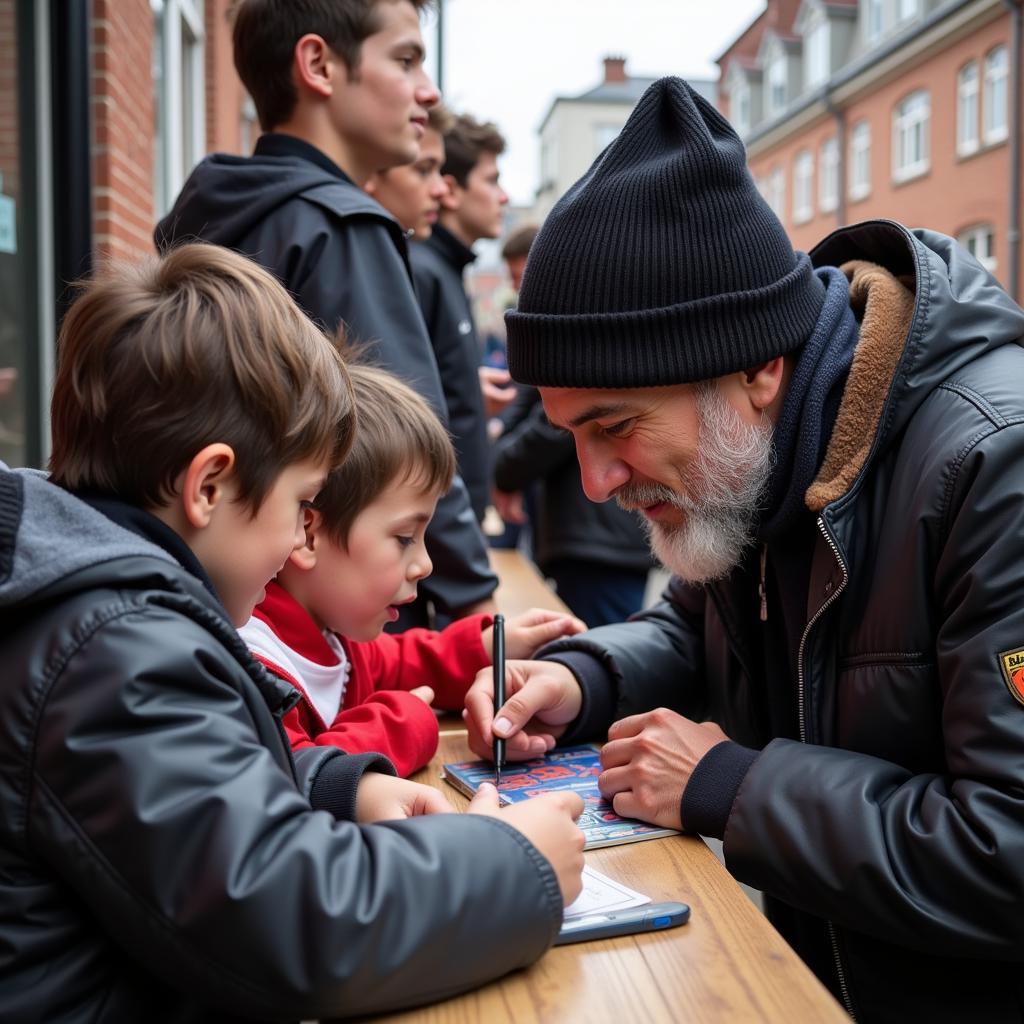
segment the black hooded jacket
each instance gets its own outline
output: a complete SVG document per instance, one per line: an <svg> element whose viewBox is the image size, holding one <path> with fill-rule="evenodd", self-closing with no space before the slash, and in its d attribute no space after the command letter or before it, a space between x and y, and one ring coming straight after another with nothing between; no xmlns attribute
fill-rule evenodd
<svg viewBox="0 0 1024 1024"><path fill-rule="evenodd" d="M174 206L154 232L160 252L177 243L199 239L239 250L276 274L311 318L331 332L344 323L351 341L370 344L372 360L402 377L428 400L447 424L446 405L436 362L414 292L404 236L396 220L316 148L289 135L263 135L252 158L215 154L203 160L192 172ZM457 478L448 494L440 500L426 536L435 572L420 585L421 594L445 613L489 598L496 586L483 539L462 480Z"/></svg>
<svg viewBox="0 0 1024 1024"><path fill-rule="evenodd" d="M813 549L801 636L793 670L765 665L753 640L759 635L756 561L701 589L674 579L660 604L629 621L558 641L542 654L572 666L584 688L583 714L563 741L602 731L615 719L664 706L697 720L716 720L732 740L758 751L732 801L724 831L725 860L737 878L763 891L774 924L860 1021L1021 1022L1024 1012L1024 682L1017 673L1024 639L1024 313L981 266L950 238L877 220L838 231L811 253L815 265L845 266L862 318L860 338L822 469L808 493L808 542ZM773 731L770 700L799 720L794 738Z"/></svg>

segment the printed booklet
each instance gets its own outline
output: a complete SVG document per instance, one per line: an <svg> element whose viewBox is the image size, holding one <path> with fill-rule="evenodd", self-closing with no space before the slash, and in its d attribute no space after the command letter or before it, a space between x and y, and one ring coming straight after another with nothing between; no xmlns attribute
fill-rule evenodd
<svg viewBox="0 0 1024 1024"><path fill-rule="evenodd" d="M677 831L621 817L615 813L610 802L601 796L596 782L601 770L597 748L587 745L551 750L544 758L521 762L507 762L501 773L500 802L504 805L522 801L542 793L568 789L577 792L585 802L584 810L577 823L586 836L585 850L675 835ZM494 765L485 760L443 765L445 780L470 798L482 782L494 782Z"/></svg>

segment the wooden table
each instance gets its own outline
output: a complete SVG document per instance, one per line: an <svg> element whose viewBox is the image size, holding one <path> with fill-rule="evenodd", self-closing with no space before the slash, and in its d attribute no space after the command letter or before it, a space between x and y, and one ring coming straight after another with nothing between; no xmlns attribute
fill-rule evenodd
<svg viewBox="0 0 1024 1024"><path fill-rule="evenodd" d="M489 549L491 565L500 582L494 596L499 610L508 617L517 615L533 607L543 608L568 613L569 610L544 579L535 565L518 551L510 549Z"/></svg>
<svg viewBox="0 0 1024 1024"><path fill-rule="evenodd" d="M586 859L593 867L658 900L681 900L692 907L690 924L665 932L621 937L551 949L534 965L460 997L428 1007L375 1019L438 1024L586 1024L646 1022L779 1022L783 1024L849 1024L849 1018L752 903L699 838L680 836L589 851ZM434 761L414 778L438 788L461 810L467 801L440 779L440 764L472 758L463 735L445 735Z"/></svg>

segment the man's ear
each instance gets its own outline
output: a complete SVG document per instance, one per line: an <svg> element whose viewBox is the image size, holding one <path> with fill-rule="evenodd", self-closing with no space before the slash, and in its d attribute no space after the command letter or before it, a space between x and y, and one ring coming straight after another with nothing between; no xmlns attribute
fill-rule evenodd
<svg viewBox="0 0 1024 1024"><path fill-rule="evenodd" d="M315 567L322 545L327 542L324 529L322 515L319 510L311 508L305 508L303 512L303 524L305 535L305 543L293 551L289 559L298 569L309 571Z"/></svg>
<svg viewBox="0 0 1024 1024"><path fill-rule="evenodd" d="M202 529L209 525L217 509L226 504L235 497L236 488L233 476L236 461L234 451L229 445L219 442L205 446L191 460L183 473L180 491L181 510L189 526L195 529Z"/></svg>
<svg viewBox="0 0 1024 1024"><path fill-rule="evenodd" d="M438 200L442 209L449 212L457 212L461 204L461 198L462 188L458 183L454 175L445 173L442 177L448 187L447 193Z"/></svg>
<svg viewBox="0 0 1024 1024"><path fill-rule="evenodd" d="M336 75L341 74L347 76L348 70L341 59L333 52L322 37L313 33L308 33L300 38L296 44L293 53L293 73L297 87L325 99L333 94Z"/></svg>
<svg viewBox="0 0 1024 1024"><path fill-rule="evenodd" d="M785 390L784 385L788 377L785 367L785 360L780 354L772 359L748 370L741 371L737 376L737 382L740 393L757 413L772 412L777 401L781 403L781 398Z"/></svg>

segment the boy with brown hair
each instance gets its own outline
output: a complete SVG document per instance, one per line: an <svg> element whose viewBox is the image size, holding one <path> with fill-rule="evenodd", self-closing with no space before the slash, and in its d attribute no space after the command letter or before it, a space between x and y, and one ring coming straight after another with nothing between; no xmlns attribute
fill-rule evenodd
<svg viewBox="0 0 1024 1024"><path fill-rule="evenodd" d="M194 169L171 212L156 229L156 242L161 251L183 239L201 238L242 251L275 273L310 317L332 331L343 323L350 338L372 344L374 360L408 381L445 418L446 405L436 362L414 293L404 227L363 189L375 172L417 161L429 114L440 96L422 67L425 53L419 18L430 0L239 0L234 7L233 43L236 68L253 98L264 133L249 158L214 153ZM430 604L445 621L475 611L490 611L497 580L490 568L483 537L470 512L467 490L460 479L441 500L427 539L437 569L416 604L403 609L402 626L428 624Z"/></svg>
<svg viewBox="0 0 1024 1024"><path fill-rule="evenodd" d="M503 209L509 198L500 186L497 158L505 150L505 140L493 123L482 123L464 114L456 116L450 129L444 134L445 160L442 170L450 191L442 200L439 220L428 239L412 244L410 253L417 294L437 360L460 471L468 489L474 511L481 522L490 499L490 458L486 424L516 394L506 370L481 366L481 350L463 277L465 269L476 258L471 246L482 238L497 238L502 230Z"/></svg>
<svg viewBox="0 0 1024 1024"><path fill-rule="evenodd" d="M494 790L473 809L494 816L432 814L451 809L440 793L396 778L387 759L322 747L291 754L279 723L296 695L253 661L233 626L246 620L269 580L304 539L302 513L344 454L352 434L351 395L342 359L269 274L235 254L207 246L186 246L139 269L124 267L89 284L62 324L52 414L52 476L0 467L0 944L0 1019L10 1020L294 1019L378 1011L443 996L527 963L547 947L566 901L578 893L583 839L570 821L571 801L536 806L524 817L498 811ZM466 944L455 956L441 935ZM437 863L459 882L444 885Z"/></svg>
<svg viewBox="0 0 1024 1024"><path fill-rule="evenodd" d="M305 544L293 552L241 634L256 657L277 676L294 685L304 698L283 719L293 750L330 745L351 753L374 751L388 756L403 777L427 764L438 746L438 722L429 704L461 711L466 693L478 672L493 662L493 629L490 615L469 616L438 632L415 628L398 635L381 635L384 624L397 619L399 607L415 598L418 583L432 571L423 537L440 495L448 488L455 471L455 453L443 425L422 399L391 374L373 367L354 365L349 368L360 426L346 461L329 475L322 492L305 514ZM544 643L583 631L584 623L558 612L534 608L506 623L506 651L509 658L528 658Z"/></svg>
<svg viewBox="0 0 1024 1024"><path fill-rule="evenodd" d="M377 171L366 183L365 190L392 214L405 230L408 238L421 241L429 238L438 219L442 199L448 194L449 186L441 172L445 159L444 133L452 126L453 117L442 104L429 108L427 125L420 142L420 155L414 163Z"/></svg>

